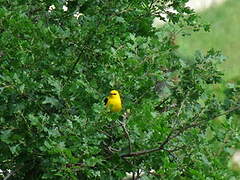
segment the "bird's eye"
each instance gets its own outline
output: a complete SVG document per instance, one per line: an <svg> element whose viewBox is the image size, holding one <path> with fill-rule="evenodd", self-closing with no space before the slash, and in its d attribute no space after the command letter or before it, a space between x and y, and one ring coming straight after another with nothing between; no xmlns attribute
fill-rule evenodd
<svg viewBox="0 0 240 180"><path fill-rule="evenodd" d="M118 95L115 93L111 93L111 95Z"/></svg>

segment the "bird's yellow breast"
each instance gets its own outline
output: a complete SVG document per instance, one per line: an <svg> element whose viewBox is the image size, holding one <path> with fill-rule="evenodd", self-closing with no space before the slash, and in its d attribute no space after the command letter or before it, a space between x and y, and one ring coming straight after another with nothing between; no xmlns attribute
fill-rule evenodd
<svg viewBox="0 0 240 180"><path fill-rule="evenodd" d="M113 97L109 96L108 99L106 106L111 108L109 109L113 112L120 112L122 108L122 106L120 96L116 96L115 98L115 96Z"/></svg>

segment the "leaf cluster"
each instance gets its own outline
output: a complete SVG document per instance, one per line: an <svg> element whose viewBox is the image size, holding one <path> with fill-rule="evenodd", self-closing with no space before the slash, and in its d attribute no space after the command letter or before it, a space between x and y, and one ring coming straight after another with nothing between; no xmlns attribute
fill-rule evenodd
<svg viewBox="0 0 240 180"><path fill-rule="evenodd" d="M28 178L28 179L120 179L124 177L126 172L132 172L137 178L141 169L148 173L151 169L156 169L152 176L174 179L173 178L197 178L210 176L214 178L220 177L221 172L213 174L219 168L225 169L219 160L213 162L206 158L211 157L214 152L209 152L213 145L215 149L218 144L217 138L222 138L223 135L233 125L226 120L218 126L224 127L223 132L216 135L208 124L223 114L231 114L227 117L228 120L235 114L235 110L239 109L239 87L232 87L226 101L219 101L209 89L210 85L221 82L221 72L217 70L217 64L225 58L218 52L211 50L206 55L200 54L190 61L180 58L176 51L178 46L174 43L174 35L189 27L194 30L205 26L197 22L198 16L190 9L185 7L186 0L139 1L117 0L112 1L95 0L95 1L79 0L65 1L0 1L2 4L0 11L0 166L6 176L9 168L16 178ZM123 113L111 113L104 107L103 99L111 89L119 90L124 102ZM161 16L161 13L167 13L170 24L157 30L151 26L154 17ZM47 10L53 2L57 9L50 12ZM78 19L73 16L77 11L83 14ZM64 12L61 7L66 4L68 6L68 11ZM176 11L176 14L168 11L168 8L173 8ZM208 143L213 140L217 145Z"/></svg>

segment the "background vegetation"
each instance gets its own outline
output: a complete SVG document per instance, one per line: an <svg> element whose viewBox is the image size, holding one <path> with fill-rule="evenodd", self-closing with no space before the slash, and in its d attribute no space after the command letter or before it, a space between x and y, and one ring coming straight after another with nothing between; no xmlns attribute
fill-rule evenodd
<svg viewBox="0 0 240 180"><path fill-rule="evenodd" d="M210 32L198 32L194 33L189 37L184 37L180 36L178 39L179 51L182 55L186 57L192 57L197 50L205 52L213 47L217 50L221 50L228 59L221 65L221 69L223 70L224 74L224 79L228 81L228 82L232 82L240 79L240 53L239 49L240 45L240 37L239 33L240 31L240 27L239 20L240 16L238 12L240 5L239 1L232 0L228 0L223 4L205 11L202 13L200 15L203 21L211 23L211 28Z"/></svg>
<svg viewBox="0 0 240 180"><path fill-rule="evenodd" d="M226 59L220 52L212 50L190 57L188 61L177 52L178 46L174 38L176 33L182 35L203 29L208 30L208 25L200 23L197 15L190 9L185 7L186 0L156 1L130 1L126 0L98 1L83 0L61 1L34 1L0 0L0 48L1 62L0 81L0 167L5 178L26 179L123 179L127 172L132 172L134 180L139 177L141 171L145 171L145 179L222 179L239 178L237 174L227 167L229 158L239 146L239 123L235 117L239 116L240 87L233 84L226 89L225 99L218 99L210 87L217 83L222 83L222 72L216 67ZM111 113L104 107L103 100L111 89L119 90L124 101L124 110L120 113ZM157 30L151 26L153 18L157 16L161 18L161 13L168 13L169 24ZM169 7L174 8L179 14L168 12ZM53 3L57 7L50 12L49 8ZM68 6L67 11L61 7Z"/></svg>

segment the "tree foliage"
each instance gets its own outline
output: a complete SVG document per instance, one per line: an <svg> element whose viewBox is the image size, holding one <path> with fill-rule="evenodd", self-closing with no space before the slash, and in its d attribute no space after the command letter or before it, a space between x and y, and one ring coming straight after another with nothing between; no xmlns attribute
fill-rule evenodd
<svg viewBox="0 0 240 180"><path fill-rule="evenodd" d="M176 34L184 34L201 29L208 30L208 25L201 24L197 15L190 9L184 6L187 0L163 0L157 1L101 0L37 1L1 0L0 17L0 61L1 65L0 78L0 167L6 175L9 169L13 171L11 175L19 179L27 178L32 179L122 179L126 172L133 172L136 179L141 168L150 178L177 179L181 178L202 179L209 177L215 179L228 178L235 175L226 168L227 157L239 146L234 139L239 139L237 123L233 118L239 111L239 86L231 85L224 100L219 100L210 89L212 84L220 83L222 75L216 65L225 59L219 52L211 50L206 54L197 54L194 59L187 61L178 56L174 39ZM103 100L111 89L120 90L124 103L124 110L120 113L111 113L104 107ZM151 26L155 16L169 22L169 25L156 29ZM48 11L53 3L57 9ZM162 13L168 14L168 19L164 19ZM77 12L82 13L78 18L74 17ZM63 5L68 7L67 11L62 10ZM176 12L168 11L172 7ZM152 168L155 173L149 173Z"/></svg>

